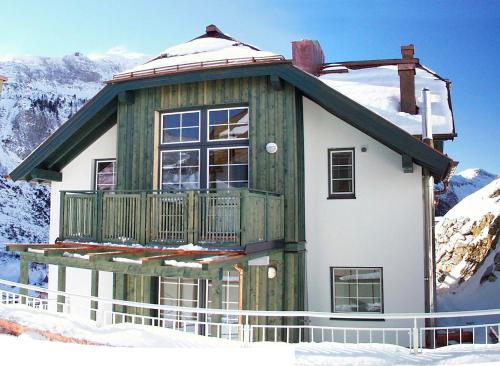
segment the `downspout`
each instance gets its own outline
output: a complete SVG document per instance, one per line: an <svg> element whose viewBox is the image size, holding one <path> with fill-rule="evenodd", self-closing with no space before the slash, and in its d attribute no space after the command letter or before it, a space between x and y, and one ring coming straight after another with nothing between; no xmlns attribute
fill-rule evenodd
<svg viewBox="0 0 500 366"><path fill-rule="evenodd" d="M423 194L424 226L424 272L425 294L425 312L434 312L436 304L435 277L435 251L434 228L434 179L427 168L423 168ZM433 138L431 118L432 117L430 95L429 89L422 89L423 109L422 114L423 142L432 147L433 147ZM433 320L426 320L426 326L433 326Z"/></svg>

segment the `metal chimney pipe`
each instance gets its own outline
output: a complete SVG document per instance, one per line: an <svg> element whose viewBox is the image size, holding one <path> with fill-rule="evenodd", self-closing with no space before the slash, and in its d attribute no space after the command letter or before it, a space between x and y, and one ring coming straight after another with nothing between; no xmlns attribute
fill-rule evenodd
<svg viewBox="0 0 500 366"><path fill-rule="evenodd" d="M431 104L430 93L429 89L425 88L422 91L423 108L422 115L422 138L424 142L428 145L433 147L433 142L432 119L432 115Z"/></svg>

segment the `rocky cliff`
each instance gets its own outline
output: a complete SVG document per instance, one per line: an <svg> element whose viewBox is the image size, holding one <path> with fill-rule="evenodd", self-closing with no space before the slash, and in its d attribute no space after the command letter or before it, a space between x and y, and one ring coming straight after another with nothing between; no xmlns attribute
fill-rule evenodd
<svg viewBox="0 0 500 366"><path fill-rule="evenodd" d="M494 298L500 300L500 282L496 282L500 274L500 252L497 247L500 231L500 179L499 177L485 187L465 198L447 213L442 220L436 227L436 258L439 301L442 310L488 308L487 303ZM474 293L478 295L491 287L491 292L498 293L499 295L486 297L480 303ZM489 304L494 307L498 307L498 305Z"/></svg>

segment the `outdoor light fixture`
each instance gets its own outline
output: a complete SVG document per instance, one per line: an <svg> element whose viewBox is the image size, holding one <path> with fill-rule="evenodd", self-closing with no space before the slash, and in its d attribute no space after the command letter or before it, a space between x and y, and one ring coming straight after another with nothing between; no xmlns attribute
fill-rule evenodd
<svg viewBox="0 0 500 366"><path fill-rule="evenodd" d="M266 151L271 154L273 154L277 152L278 148L277 144L272 142L271 142L266 145Z"/></svg>
<svg viewBox="0 0 500 366"><path fill-rule="evenodd" d="M277 270L276 267L272 266L269 266L268 269L268 277L269 279L273 279L275 278L277 274Z"/></svg>

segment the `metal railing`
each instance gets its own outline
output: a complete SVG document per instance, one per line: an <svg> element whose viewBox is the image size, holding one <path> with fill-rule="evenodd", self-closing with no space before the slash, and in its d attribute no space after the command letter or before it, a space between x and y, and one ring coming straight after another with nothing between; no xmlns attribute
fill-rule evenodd
<svg viewBox="0 0 500 366"><path fill-rule="evenodd" d="M241 246L258 242L284 239L284 196L268 192L244 189L231 190L189 190L176 192L154 191L60 191L60 239L67 240L124 243L157 244L182 244L191 243Z"/></svg>
<svg viewBox="0 0 500 366"><path fill-rule="evenodd" d="M66 293L4 280L0 280L0 304L7 306L13 304L23 304L41 311L83 314L96 321L97 325L128 323L163 327L200 335L249 342L334 342L359 344L364 343L392 344L406 347L413 353L419 353L425 348L434 348L454 344L490 344L497 343L500 329L500 309L471 311L436 313L353 314L335 314L323 312L230 310L184 307L142 303ZM472 317L475 321L475 325L425 326L425 321L452 318L457 324ZM339 321L365 320L367 325L354 327L350 326L332 325L332 317ZM374 320L386 320L385 326L374 327L368 324ZM480 321L486 317L498 317L498 322Z"/></svg>

